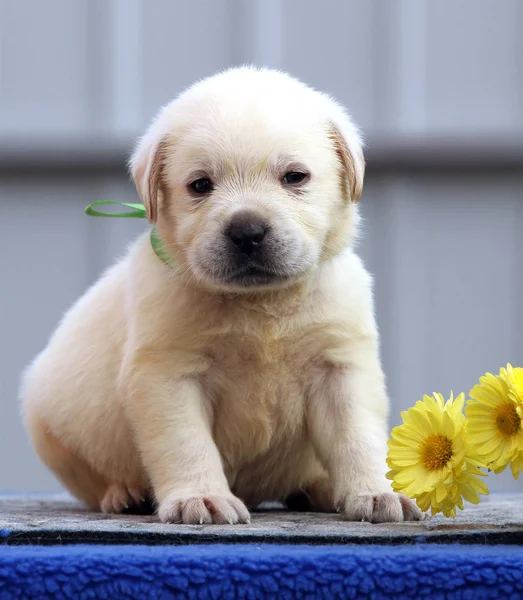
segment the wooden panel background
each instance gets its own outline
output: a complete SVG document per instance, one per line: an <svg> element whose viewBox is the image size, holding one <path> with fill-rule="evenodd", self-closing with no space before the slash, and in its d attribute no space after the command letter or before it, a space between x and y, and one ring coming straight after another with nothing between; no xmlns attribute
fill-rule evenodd
<svg viewBox="0 0 523 600"><path fill-rule="evenodd" d="M382 169L371 162L362 207L366 225L360 251L376 280L377 313L382 335L382 350L392 403L392 425L399 421L399 413L426 392L469 389L480 373L508 362L523 364L523 340L519 310L523 296L521 260L523 256L523 72L523 4L517 0L438 0L249 0L76 0L46 0L45 5L32 0L0 0L0 487L7 490L53 490L59 486L36 460L20 424L17 393L20 371L43 346L63 312L125 248L144 224L131 221L87 219L82 206L95 199L133 200L135 195L122 168L106 168L103 160L88 170L86 147L111 160L111 147L128 149L159 107L192 81L231 65L249 62L282 68L334 95L347 106L368 137L369 157L381 156ZM467 141L466 149L483 145L488 160L490 144L516 148L510 168L487 169L437 167L446 150L432 160L432 168L418 168L395 158L412 139L423 147L438 143L451 151L456 141ZM517 489L522 486L506 476L491 480L492 489ZM71 146L69 164L56 149ZM40 158L53 169L36 168Z"/></svg>

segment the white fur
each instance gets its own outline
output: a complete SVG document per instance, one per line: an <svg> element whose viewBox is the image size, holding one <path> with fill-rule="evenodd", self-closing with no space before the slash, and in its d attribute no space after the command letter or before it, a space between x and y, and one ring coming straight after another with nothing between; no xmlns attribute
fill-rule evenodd
<svg viewBox="0 0 523 600"><path fill-rule="evenodd" d="M419 518L413 503L392 493L385 477L388 402L379 357L370 278L353 250L358 220L356 201L361 191L364 167L360 136L346 114L332 99L277 71L239 68L202 80L164 108L138 144L130 164L135 182L150 217L175 262L171 269L157 259L145 235L68 312L46 348L26 371L22 391L25 418L38 454L66 486L95 509L118 511L152 493L163 521L238 523L249 519L246 507L267 500L284 500L302 489L317 509L341 511L348 519L377 521ZM228 257L223 232L231 217L245 209L253 210L270 224L279 279L247 288L227 281ZM212 195L202 200L191 197L187 185L204 172L216 182ZM281 176L297 164L311 173L310 181L300 190L283 186Z"/></svg>

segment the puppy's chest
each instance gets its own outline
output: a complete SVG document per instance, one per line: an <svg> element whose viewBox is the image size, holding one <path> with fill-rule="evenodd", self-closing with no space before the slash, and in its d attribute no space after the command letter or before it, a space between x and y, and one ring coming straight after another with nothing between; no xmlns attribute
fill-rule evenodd
<svg viewBox="0 0 523 600"><path fill-rule="evenodd" d="M280 335L273 331L227 335L210 346L211 366L205 376L204 384L214 407L214 431L217 444L225 457L231 455L236 463L241 456L252 457L262 454L272 445L298 438L303 435L306 390L309 367L307 359L300 355L299 346L294 336Z"/></svg>

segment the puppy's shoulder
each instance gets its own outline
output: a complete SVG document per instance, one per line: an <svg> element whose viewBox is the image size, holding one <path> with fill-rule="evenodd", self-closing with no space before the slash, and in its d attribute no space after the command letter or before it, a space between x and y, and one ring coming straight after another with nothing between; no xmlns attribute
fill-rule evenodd
<svg viewBox="0 0 523 600"><path fill-rule="evenodd" d="M372 277L365 267L360 257L349 249L332 260L322 271L320 281L320 288L325 296L338 304L340 302L346 305L350 305L356 303L372 303L373 283Z"/></svg>
<svg viewBox="0 0 523 600"><path fill-rule="evenodd" d="M187 307L189 306L198 312L194 302L190 304L192 296L181 281L180 272L185 266L174 264L166 264L157 256L152 247L149 233L145 233L133 244L126 258L127 275L125 299L125 310L128 321L132 323L132 343L138 346L159 345L161 339L167 345L176 335L181 323L187 321Z"/></svg>
<svg viewBox="0 0 523 600"><path fill-rule="evenodd" d="M365 267L360 257L349 249L334 259L323 269L320 277L317 304L324 313L324 318L352 336L376 337L377 333L374 315L373 286L372 277Z"/></svg>
<svg viewBox="0 0 523 600"><path fill-rule="evenodd" d="M125 259L128 277L127 288L130 303L136 308L140 307L142 310L145 306L156 302L155 298L163 298L164 302L169 296L168 292L172 289L176 282L177 268L175 264L169 266L159 258L154 251L151 244L150 233L148 232L141 235L131 246Z"/></svg>

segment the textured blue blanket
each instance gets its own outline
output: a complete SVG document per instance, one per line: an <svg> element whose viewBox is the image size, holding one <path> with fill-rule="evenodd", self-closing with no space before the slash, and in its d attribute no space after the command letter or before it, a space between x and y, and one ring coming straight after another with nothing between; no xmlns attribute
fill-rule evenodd
<svg viewBox="0 0 523 600"><path fill-rule="evenodd" d="M213 599L243 598L253 600L259 598L413 598L448 599L523 598L523 548L513 546L445 546L425 545L403 546L349 546L213 545L209 546L126 546L0 547L0 599L24 598L81 599L106 598L180 598Z"/></svg>

